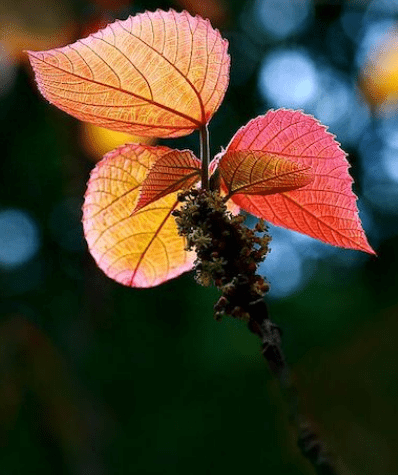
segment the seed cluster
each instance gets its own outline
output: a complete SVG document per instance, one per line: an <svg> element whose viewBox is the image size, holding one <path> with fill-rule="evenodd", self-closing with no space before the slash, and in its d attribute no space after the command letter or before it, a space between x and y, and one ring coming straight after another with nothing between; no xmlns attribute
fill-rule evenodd
<svg viewBox="0 0 398 475"><path fill-rule="evenodd" d="M249 305L263 297L269 289L269 285L267 281L256 273L258 264L264 260L269 250L268 246L271 239L267 233L267 229L262 219L258 222L253 230L244 225L245 217L240 215L234 216L228 211L223 199L218 192L203 190L190 190L180 194L179 199L183 204L181 208L173 212L180 235L185 237L187 242L187 250L195 250L197 255L195 263L196 280L202 285L208 286L213 283L221 290L222 295L214 307L216 319L220 319L224 314L248 320L250 318L249 311Z"/></svg>

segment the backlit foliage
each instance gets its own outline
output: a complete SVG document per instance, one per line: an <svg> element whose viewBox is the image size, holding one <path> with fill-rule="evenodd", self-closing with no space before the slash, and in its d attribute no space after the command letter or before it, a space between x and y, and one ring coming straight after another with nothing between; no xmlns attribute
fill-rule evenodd
<svg viewBox="0 0 398 475"><path fill-rule="evenodd" d="M228 85L230 61L227 51L228 44L206 19L183 12L157 10L140 14L123 21L117 21L96 33L65 47L42 52L29 52L39 89L50 102L79 119L114 130L150 137L179 137L197 130L202 134L224 97ZM229 200L243 209L274 224L298 231L333 245L373 253L361 226L345 154L330 133L315 118L298 111L280 109L254 119L237 132L226 149L210 165L211 185L215 204L220 200L214 193L222 192L222 202ZM88 185L83 212L84 231L91 252L99 267L110 277L125 285L151 288L192 268L195 254L183 238L178 235L174 215L179 216L178 192L207 187L208 168L190 152L146 145L127 144L107 154L92 172ZM265 252L254 263L264 258Z"/></svg>

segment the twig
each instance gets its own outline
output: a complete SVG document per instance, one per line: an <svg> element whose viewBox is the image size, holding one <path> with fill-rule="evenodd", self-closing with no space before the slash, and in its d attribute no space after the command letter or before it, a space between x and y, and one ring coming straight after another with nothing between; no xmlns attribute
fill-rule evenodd
<svg viewBox="0 0 398 475"><path fill-rule="evenodd" d="M290 409L290 421L296 428L298 435L298 445L303 455L310 461L318 475L338 475L324 446L308 422L298 411L297 392L291 381L288 367L281 346L281 331L269 318L264 296L269 291L269 286L265 279L257 274L258 264L263 261L268 252L268 245L271 239L263 222L259 221L253 230L243 225L245 218L241 216L232 216L227 210L225 202L218 192L212 192L205 188L201 190L191 190L178 195L183 204L182 208L173 212L179 232L187 241L187 249L196 251L197 257L195 264L196 280L202 285L208 286L214 283L222 294L214 308L216 320L226 315L246 320L251 331L259 336L262 342L263 354L272 372L278 379L282 388L287 395ZM205 133L200 136L205 140Z"/></svg>
<svg viewBox="0 0 398 475"><path fill-rule="evenodd" d="M202 164L202 169L201 173L202 181L202 189L209 190L209 172L208 170L210 159L209 132L206 124L199 129L200 139L200 157Z"/></svg>
<svg viewBox="0 0 398 475"><path fill-rule="evenodd" d="M297 443L303 456L307 458L314 468L317 475L337 475L337 472L326 448L304 416L298 412L297 391L291 380L289 367L287 366L284 354L281 345L281 329L269 319L268 310L264 299L259 299L250 304L248 328L260 337L262 342L262 354L267 361L272 372L279 381L281 387L287 395L290 413L290 421L297 431L298 435Z"/></svg>

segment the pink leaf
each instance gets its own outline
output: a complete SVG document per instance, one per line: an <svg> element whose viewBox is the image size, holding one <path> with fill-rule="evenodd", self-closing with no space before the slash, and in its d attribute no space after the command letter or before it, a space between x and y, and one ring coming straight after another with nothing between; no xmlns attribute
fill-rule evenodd
<svg viewBox="0 0 398 475"><path fill-rule="evenodd" d="M272 110L265 115L254 119L236 133L227 148L228 152L243 150L259 150L287 158L305 166L311 166L315 181L303 188L267 196L257 196L235 195L231 199L245 210L272 223L316 238L324 242L345 248L360 250L373 254L374 252L368 243L359 218L355 195L352 191L352 179L348 172L349 165L345 153L334 138L318 120L301 112L281 109L276 111Z"/></svg>

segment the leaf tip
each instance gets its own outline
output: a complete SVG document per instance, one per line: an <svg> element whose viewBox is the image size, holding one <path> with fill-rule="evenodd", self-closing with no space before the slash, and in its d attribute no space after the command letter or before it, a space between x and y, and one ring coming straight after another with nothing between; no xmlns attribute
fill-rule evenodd
<svg viewBox="0 0 398 475"><path fill-rule="evenodd" d="M23 53L26 53L28 57L30 63L34 71L36 72L34 61L38 59L38 57L37 53L39 53L40 52L29 50L23 50Z"/></svg>
<svg viewBox="0 0 398 475"><path fill-rule="evenodd" d="M375 250L371 247L366 238L365 237L366 244L361 250L375 257L378 257L378 255Z"/></svg>

